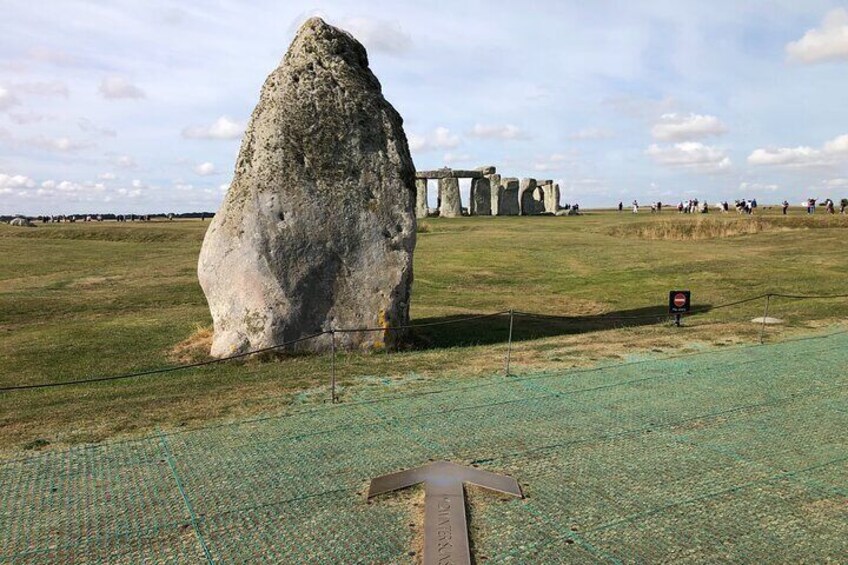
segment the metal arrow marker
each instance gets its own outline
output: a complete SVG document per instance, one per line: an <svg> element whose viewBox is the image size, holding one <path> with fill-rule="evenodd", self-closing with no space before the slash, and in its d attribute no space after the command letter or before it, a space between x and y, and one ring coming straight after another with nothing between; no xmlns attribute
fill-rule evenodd
<svg viewBox="0 0 848 565"><path fill-rule="evenodd" d="M425 489L425 505L423 565L438 565L445 564L470 565L471 561L466 520L463 483L467 482L491 490L523 498L520 487L516 480L510 477L444 461L436 461L423 466L374 478L369 485L368 498L409 487L423 482Z"/></svg>

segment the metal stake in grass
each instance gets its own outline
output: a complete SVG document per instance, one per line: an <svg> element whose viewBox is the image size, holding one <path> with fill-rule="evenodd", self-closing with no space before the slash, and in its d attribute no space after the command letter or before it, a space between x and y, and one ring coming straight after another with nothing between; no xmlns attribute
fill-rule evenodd
<svg viewBox="0 0 848 565"><path fill-rule="evenodd" d="M331 403L335 404L337 402L336 389L336 376L335 359L336 355L335 332L334 330L330 330L331 342Z"/></svg>
<svg viewBox="0 0 848 565"><path fill-rule="evenodd" d="M510 309L509 314L509 325L508 342L508 346L505 364L505 376L510 376L511 347L512 338L513 332L513 322L514 316L513 309Z"/></svg>
<svg viewBox="0 0 848 565"><path fill-rule="evenodd" d="M771 294L766 294L766 300L762 322L761 329L760 339L760 343L763 344L764 342L764 335L769 309L770 302L770 298Z"/></svg>

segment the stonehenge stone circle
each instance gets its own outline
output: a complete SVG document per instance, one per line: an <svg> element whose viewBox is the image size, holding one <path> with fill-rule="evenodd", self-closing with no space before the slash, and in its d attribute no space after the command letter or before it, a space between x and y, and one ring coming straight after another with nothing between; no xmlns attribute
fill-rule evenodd
<svg viewBox="0 0 848 565"><path fill-rule="evenodd" d="M486 166L473 170L458 170L446 168L416 172L416 217L421 218L434 214L428 212L428 179L438 180L437 208L441 217L455 218L466 212L470 215L555 215L560 209L560 187L550 179L538 181L532 178L519 179L515 178L502 178L494 166ZM467 178L471 179L470 196L467 208L462 206L458 179Z"/></svg>
<svg viewBox="0 0 848 565"><path fill-rule="evenodd" d="M369 68L366 50L353 36L314 17L303 23L281 63L267 78L241 144L231 185L205 236L198 263L198 276L215 324L211 355L221 357L301 339L323 331L345 328L384 328L408 324L413 252L416 240L416 196L415 173L400 115L383 97L380 84ZM385 331L326 334L291 345L289 350L322 351L334 346L347 350L395 347L400 331Z"/></svg>

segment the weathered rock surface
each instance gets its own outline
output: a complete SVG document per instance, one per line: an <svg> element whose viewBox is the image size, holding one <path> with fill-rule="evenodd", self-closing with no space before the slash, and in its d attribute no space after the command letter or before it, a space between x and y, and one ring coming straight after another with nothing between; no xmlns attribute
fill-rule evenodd
<svg viewBox="0 0 848 565"><path fill-rule="evenodd" d="M537 184L536 179L530 178L523 178L520 182L518 197L521 215L536 215L542 212L543 205L541 201L541 194L537 192Z"/></svg>
<svg viewBox="0 0 848 565"><path fill-rule="evenodd" d="M267 78L243 139L233 182L206 235L199 258L198 275L214 320L212 355L217 357L278 344L334 328L384 327L408 324L413 251L415 244L415 171L400 116L382 95L380 84L370 70L365 48L347 33L314 17L303 24L279 67ZM336 346L347 349L392 347L400 336L392 331L335 334ZM291 349L315 351L328 350L332 337L303 340Z"/></svg>
<svg viewBox="0 0 848 565"><path fill-rule="evenodd" d="M491 204L490 211L491 215L498 215L500 203L502 196L503 189L501 185L501 175L497 174L492 174L487 176L490 183L490 200Z"/></svg>
<svg viewBox="0 0 848 565"><path fill-rule="evenodd" d="M491 215L491 190L489 178L474 179L471 181L470 196L470 211L471 215Z"/></svg>
<svg viewBox="0 0 848 565"><path fill-rule="evenodd" d="M553 181L548 181L543 188L544 194L544 204L545 212L551 213L555 213L559 210L560 194L560 189L558 184L554 184Z"/></svg>
<svg viewBox="0 0 848 565"><path fill-rule="evenodd" d="M461 201L458 178L453 177L444 177L439 179L438 183L439 195L439 203L440 217L452 218L461 216Z"/></svg>
<svg viewBox="0 0 848 565"><path fill-rule="evenodd" d="M427 179L416 179L415 183L416 187L416 218L426 218L428 214L427 191Z"/></svg>
<svg viewBox="0 0 848 565"><path fill-rule="evenodd" d="M501 180L502 193L498 209L498 215L506 216L513 215L520 215L520 210L518 197L519 187L519 180L516 178L505 178Z"/></svg>
<svg viewBox="0 0 848 565"><path fill-rule="evenodd" d="M482 178L483 173L478 170L460 170L447 168L425 171L416 171L416 178L421 179L463 178Z"/></svg>

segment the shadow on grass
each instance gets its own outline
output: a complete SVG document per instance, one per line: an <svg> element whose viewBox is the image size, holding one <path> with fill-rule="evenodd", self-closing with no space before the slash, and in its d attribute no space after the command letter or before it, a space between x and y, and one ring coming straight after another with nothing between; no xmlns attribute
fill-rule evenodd
<svg viewBox="0 0 848 565"><path fill-rule="evenodd" d="M514 313L512 341L517 342L564 335L579 334L620 328L645 326L671 322L673 318L669 315L667 306L662 305L610 312L604 314L572 317ZM416 349L434 349L507 343L509 335L510 315L503 315L460 321L469 316L461 315L420 319L413 321L414 325L435 324L413 329L411 336L411 348ZM712 309L711 305L699 305L696 313L700 314L708 312Z"/></svg>

